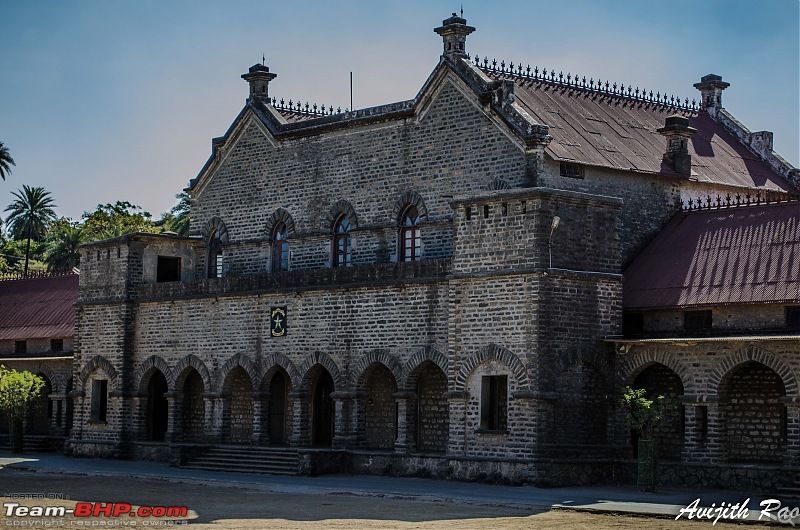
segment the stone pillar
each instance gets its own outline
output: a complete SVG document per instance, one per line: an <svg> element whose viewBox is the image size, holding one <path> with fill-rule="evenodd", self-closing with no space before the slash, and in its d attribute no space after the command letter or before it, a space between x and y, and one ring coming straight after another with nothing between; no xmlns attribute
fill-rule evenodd
<svg viewBox="0 0 800 530"><path fill-rule="evenodd" d="M330 396L334 402L335 411L334 426L334 435L332 443L333 448L338 449L348 449L358 444L355 423L357 419L354 413L355 403L357 396L355 392L349 391L335 391Z"/></svg>
<svg viewBox="0 0 800 530"><path fill-rule="evenodd" d="M400 391L393 394L396 403L397 411L396 426L397 432L397 436L395 440L394 451L397 453L402 453L406 454L412 452L414 448L413 431L413 415L412 413L416 404L417 395L412 392L404 392Z"/></svg>
<svg viewBox="0 0 800 530"><path fill-rule="evenodd" d="M202 393L201 396L204 400L204 429L206 441L217 443L221 441L221 428L222 398L218 393Z"/></svg>
<svg viewBox="0 0 800 530"><path fill-rule="evenodd" d="M466 418L466 407L469 396L468 392L464 391L448 391L443 396L448 400L449 418L449 431L446 455L451 456L462 456L466 454L467 445Z"/></svg>
<svg viewBox="0 0 800 530"><path fill-rule="evenodd" d="M785 429L786 435L786 444L783 457L784 465L789 466L800 466L800 398L794 397L785 397L780 400L786 408L786 424Z"/></svg>
<svg viewBox="0 0 800 530"><path fill-rule="evenodd" d="M526 449L525 458L534 458L538 452L539 446L552 440L551 434L555 428L554 422L559 420L555 416L555 405L558 395L554 392L542 392L527 390L514 391L511 396L519 407L525 411L520 415L531 420L531 427L525 428L524 435L526 442ZM524 427L519 426L515 429L523 429Z"/></svg>
<svg viewBox="0 0 800 530"><path fill-rule="evenodd" d="M84 414L84 406L85 392L82 390L73 390L71 394L73 399L73 421L72 428L69 435L71 439L79 440L82 439L84 424L86 420Z"/></svg>
<svg viewBox="0 0 800 530"><path fill-rule="evenodd" d="M722 463L727 461L727 451L725 445L725 431L726 427L725 408L726 404L718 401L714 402L707 402L707 439L703 454L707 463Z"/></svg>
<svg viewBox="0 0 800 530"><path fill-rule="evenodd" d="M176 392L167 392L163 394L167 401L168 418L167 426L167 430L165 434L164 442L172 442L177 440L179 436L178 430L179 420L178 414L180 414L179 407L180 400Z"/></svg>
<svg viewBox="0 0 800 530"><path fill-rule="evenodd" d="M147 437L146 429L148 394L136 394L131 399L131 432L135 440L145 440ZM111 400L109 395L109 411L110 409Z"/></svg>
<svg viewBox="0 0 800 530"><path fill-rule="evenodd" d="M681 461L688 463L702 461L704 451L707 437L707 410L702 403L690 401L683 402L684 412L684 435L683 446L681 456Z"/></svg>
<svg viewBox="0 0 800 530"><path fill-rule="evenodd" d="M309 446L311 442L310 429L310 418L309 393L301 390L291 392L287 395L292 401L292 433L288 441L290 446L294 447L305 446Z"/></svg>
<svg viewBox="0 0 800 530"><path fill-rule="evenodd" d="M59 436L63 431L65 419L66 407L66 395L62 394L50 394L48 403L51 413L49 423L51 433L58 433ZM60 423L59 420L59 413L58 415L59 405L61 408L61 412Z"/></svg>
<svg viewBox="0 0 800 530"><path fill-rule="evenodd" d="M264 395L269 393L256 392L252 392L253 410L251 444L256 445L261 444L263 434L265 430L263 427L264 413L263 409L264 409L263 403Z"/></svg>

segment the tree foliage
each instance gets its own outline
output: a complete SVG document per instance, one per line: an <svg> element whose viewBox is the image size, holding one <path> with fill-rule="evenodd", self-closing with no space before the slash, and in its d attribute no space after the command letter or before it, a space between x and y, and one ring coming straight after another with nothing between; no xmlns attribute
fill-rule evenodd
<svg viewBox="0 0 800 530"><path fill-rule="evenodd" d="M190 200L189 194L185 192L181 192L175 196L179 201L170 211L164 214L157 224L165 231L171 231L183 236L189 235L189 222Z"/></svg>
<svg viewBox="0 0 800 530"><path fill-rule="evenodd" d="M638 433L642 439L652 440L657 431L668 422L670 412L678 407L678 401L674 398L660 395L652 399L647 399L647 393L645 389L634 389L627 387L622 397L622 403L625 409L627 425L634 431Z"/></svg>
<svg viewBox="0 0 800 530"><path fill-rule="evenodd" d="M6 175L11 175L11 171L10 166L16 166L15 162L10 155L8 148L2 143L4 142L0 142L0 177L4 180L6 179Z"/></svg>
<svg viewBox="0 0 800 530"><path fill-rule="evenodd" d="M60 271L68 271L79 266L79 255L78 248L83 244L89 241L84 227L80 223L76 223L66 218L62 218L56 222L51 230L48 241L47 254L45 261L49 271L53 272Z"/></svg>
<svg viewBox="0 0 800 530"><path fill-rule="evenodd" d="M156 226L151 214L140 207L127 201L118 201L114 204L99 204L95 210L90 212L85 212L82 216L84 228L90 241L113 238L130 233L139 232L157 233L160 231Z"/></svg>
<svg viewBox="0 0 800 530"><path fill-rule="evenodd" d="M30 187L24 184L22 189L11 193L17 198L4 210L10 213L6 219L9 229L15 239L26 239L26 244L24 274L28 275L31 241L34 240L39 241L45 237L49 226L56 220L56 215L53 209L55 205L49 193L42 187Z"/></svg>
<svg viewBox="0 0 800 530"><path fill-rule="evenodd" d="M0 365L0 410L6 413L12 420L23 418L31 405L43 390L45 383L42 378L26 371L20 372Z"/></svg>

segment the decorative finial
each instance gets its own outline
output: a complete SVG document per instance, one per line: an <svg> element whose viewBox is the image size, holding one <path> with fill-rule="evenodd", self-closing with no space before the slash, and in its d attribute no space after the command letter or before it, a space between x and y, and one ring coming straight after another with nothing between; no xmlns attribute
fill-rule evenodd
<svg viewBox="0 0 800 530"><path fill-rule="evenodd" d="M464 14L463 7L463 2L461 5L460 12L461 18L463 18L463 12Z"/></svg>
<svg viewBox="0 0 800 530"><path fill-rule="evenodd" d="M265 56L266 55L262 54L262 66L265 66Z"/></svg>

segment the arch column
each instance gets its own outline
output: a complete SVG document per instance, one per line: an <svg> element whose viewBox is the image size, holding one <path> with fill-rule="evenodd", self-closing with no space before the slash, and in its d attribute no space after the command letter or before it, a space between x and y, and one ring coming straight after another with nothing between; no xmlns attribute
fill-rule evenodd
<svg viewBox="0 0 800 530"><path fill-rule="evenodd" d="M466 429L466 407L469 397L469 393L465 391L447 391L443 396L448 400L449 422L449 427L448 440L446 452L447 455L466 455L466 450L467 436Z"/></svg>
<svg viewBox="0 0 800 530"><path fill-rule="evenodd" d="M412 426L414 421L413 414L417 396L412 392L397 392L393 394L397 409L396 427L397 431L394 447L395 453L411 453L414 449L413 430Z"/></svg>
<svg viewBox="0 0 800 530"><path fill-rule="evenodd" d="M709 463L722 463L727 461L727 451L725 445L725 431L726 423L725 404L721 401L709 401L707 405L707 438L705 446L701 454L705 457L704 460Z"/></svg>
<svg viewBox="0 0 800 530"><path fill-rule="evenodd" d="M783 461L785 466L796 466L800 465L800 398L796 397L786 397L779 400L786 409L785 419L786 445L784 450Z"/></svg>
<svg viewBox="0 0 800 530"><path fill-rule="evenodd" d="M265 406L264 402L265 394L267 398L269 393L259 392L256 391L251 394L253 405L253 410L251 443L257 445L261 443L264 434L263 423L263 419L268 416L268 404ZM264 412L266 408L266 413Z"/></svg>
<svg viewBox="0 0 800 530"><path fill-rule="evenodd" d="M51 407L51 415L49 423L51 433L63 433L64 423L65 423L66 405L66 394L56 394L54 393L49 395L49 402L48 406ZM61 413L59 416L59 410L60 409Z"/></svg>
<svg viewBox="0 0 800 530"><path fill-rule="evenodd" d="M140 393L132 396L131 401L131 430L135 440L146 440L146 423L148 398L147 394ZM111 394L109 392L108 406L110 410L111 403Z"/></svg>
<svg viewBox="0 0 800 530"><path fill-rule="evenodd" d="M221 439L222 415L223 409L223 399L220 394L214 393L204 393L200 395L204 400L204 425L205 437L212 442L219 442Z"/></svg>
<svg viewBox="0 0 800 530"><path fill-rule="evenodd" d="M335 410L334 425L334 436L332 442L332 447L336 449L346 449L351 448L357 445L358 441L356 426L355 402L358 396L355 392L349 391L339 391L329 394L333 401Z"/></svg>
<svg viewBox="0 0 800 530"><path fill-rule="evenodd" d="M291 407L292 415L292 433L288 441L290 446L294 447L305 446L309 446L311 442L310 433L310 415L309 392L305 391L293 391L288 394L288 398L292 401Z"/></svg>
<svg viewBox="0 0 800 530"><path fill-rule="evenodd" d="M178 439L178 432L177 425L179 425L178 417L180 413L180 400L176 392L167 392L163 394L167 401L167 430L164 437L164 442L171 442Z"/></svg>

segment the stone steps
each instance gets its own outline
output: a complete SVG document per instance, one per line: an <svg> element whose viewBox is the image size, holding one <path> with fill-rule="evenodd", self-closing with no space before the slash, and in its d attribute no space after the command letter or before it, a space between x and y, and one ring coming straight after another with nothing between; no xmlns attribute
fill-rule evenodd
<svg viewBox="0 0 800 530"><path fill-rule="evenodd" d="M59 445L64 441L54 437L39 435L25 435L23 438L23 450L25 453L38 452L55 452L59 450ZM0 451L10 451L10 436L6 434L0 436Z"/></svg>
<svg viewBox="0 0 800 530"><path fill-rule="evenodd" d="M298 475L299 461L297 451L291 448L236 446L217 446L204 452L180 467L184 468L211 471L228 471L282 475Z"/></svg>

